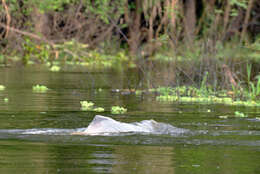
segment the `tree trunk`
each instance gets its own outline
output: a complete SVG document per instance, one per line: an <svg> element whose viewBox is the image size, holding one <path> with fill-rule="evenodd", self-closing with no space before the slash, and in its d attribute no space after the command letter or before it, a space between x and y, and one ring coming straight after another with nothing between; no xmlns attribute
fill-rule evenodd
<svg viewBox="0 0 260 174"><path fill-rule="evenodd" d="M136 56L138 49L140 45L140 39L141 33L140 29L141 23L141 11L142 5L141 7L142 0L135 0L135 6L136 4L134 11L129 15L131 15L129 21L130 22L129 27L129 33L130 37L129 39L130 55L132 56Z"/></svg>
<svg viewBox="0 0 260 174"><path fill-rule="evenodd" d="M196 18L196 4L195 0L186 0L185 5L184 3L185 13L184 21L185 37L186 41L189 43L193 42L195 35Z"/></svg>
<svg viewBox="0 0 260 174"><path fill-rule="evenodd" d="M247 12L246 10L246 15L244 21L242 30L241 34L241 38L240 42L243 42L245 38L245 36L247 29L248 25L251 12L254 1L255 0L249 0L248 5Z"/></svg>
<svg viewBox="0 0 260 174"><path fill-rule="evenodd" d="M229 1L230 0L227 0L226 3L224 13L224 23L222 37L225 36L227 28L229 22L229 18L231 9L231 5Z"/></svg>
<svg viewBox="0 0 260 174"><path fill-rule="evenodd" d="M32 18L34 25L34 29L36 34L40 34L42 38L43 37L49 38L47 37L49 36L51 31L49 23L50 23L49 19L47 14L43 13L41 13L36 7L32 13Z"/></svg>

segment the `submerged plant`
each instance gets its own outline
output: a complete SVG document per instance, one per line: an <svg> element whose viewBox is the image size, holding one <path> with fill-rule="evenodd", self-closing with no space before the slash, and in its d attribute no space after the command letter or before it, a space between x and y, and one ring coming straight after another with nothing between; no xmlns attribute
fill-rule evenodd
<svg viewBox="0 0 260 174"><path fill-rule="evenodd" d="M38 85L33 86L32 89L35 93L36 92L43 93L47 91L48 89L46 86L37 84Z"/></svg>
<svg viewBox="0 0 260 174"><path fill-rule="evenodd" d="M5 86L4 85L0 85L0 91L5 90Z"/></svg>
<svg viewBox="0 0 260 174"><path fill-rule="evenodd" d="M123 114L127 112L127 109L119 106L112 106L111 111L112 114Z"/></svg>
<svg viewBox="0 0 260 174"><path fill-rule="evenodd" d="M92 102L84 101L80 101L81 107L82 110L87 111L92 111L94 106L94 103Z"/></svg>

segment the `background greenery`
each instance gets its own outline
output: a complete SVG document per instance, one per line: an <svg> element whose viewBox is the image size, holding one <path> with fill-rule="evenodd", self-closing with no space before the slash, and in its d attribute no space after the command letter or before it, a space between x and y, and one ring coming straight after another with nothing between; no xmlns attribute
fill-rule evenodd
<svg viewBox="0 0 260 174"><path fill-rule="evenodd" d="M243 86L252 91L257 87L260 55L260 26L259 22L260 6L259 1L253 0L143 0L49 0L42 1L30 0L1 0L0 12L0 62L6 65L11 65L18 61L24 64L37 63L46 63L52 66L56 61L71 64L79 64L88 66L109 67L115 66L121 68L125 66L138 69L142 72L148 87L191 85L199 87L203 84L205 86L210 86L214 89L225 88L239 91ZM157 80L152 81L148 78L157 74Z"/></svg>

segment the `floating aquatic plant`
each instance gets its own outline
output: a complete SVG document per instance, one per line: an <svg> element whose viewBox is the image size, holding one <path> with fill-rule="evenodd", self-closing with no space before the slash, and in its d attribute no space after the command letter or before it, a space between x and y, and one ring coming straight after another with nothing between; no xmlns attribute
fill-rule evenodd
<svg viewBox="0 0 260 174"><path fill-rule="evenodd" d="M27 64L30 65L32 65L36 63L30 60L28 60Z"/></svg>
<svg viewBox="0 0 260 174"><path fill-rule="evenodd" d="M98 112L104 112L105 110L105 109L101 107L97 107L93 109L93 111Z"/></svg>
<svg viewBox="0 0 260 174"><path fill-rule="evenodd" d="M111 111L112 114L123 114L127 112L127 109L123 107L117 106L112 106Z"/></svg>
<svg viewBox="0 0 260 174"><path fill-rule="evenodd" d="M81 110L86 111L102 112L106 111L105 110L104 108L100 107L94 107L94 103L89 101L80 101L81 106Z"/></svg>
<svg viewBox="0 0 260 174"><path fill-rule="evenodd" d="M227 119L229 117L225 115L223 116L219 116L219 118L223 119Z"/></svg>
<svg viewBox="0 0 260 174"><path fill-rule="evenodd" d="M0 85L0 91L5 90L5 86L4 85Z"/></svg>
<svg viewBox="0 0 260 174"><path fill-rule="evenodd" d="M245 90L242 94L241 91L229 91L223 90L219 91L215 91L209 87L205 86L205 82L200 85L202 86L200 89L195 87L189 86L182 86L171 88L173 87L162 87L149 89L148 91L151 92L159 93L159 94L156 98L157 101L162 102L179 102L188 103L211 104L222 104L234 106L256 107L260 107L260 101L257 101L257 97L251 97L253 96L251 95L256 96L260 93L260 78L259 76L259 81L257 81L257 87L253 87L251 84L251 87L252 91L247 91ZM137 96L140 92L136 92ZM204 80L206 79L206 74ZM252 94L257 93L254 95ZM256 88L258 87L259 89Z"/></svg>
<svg viewBox="0 0 260 174"><path fill-rule="evenodd" d="M51 61L50 63L49 61L44 64L48 67L52 66L51 65Z"/></svg>
<svg viewBox="0 0 260 174"><path fill-rule="evenodd" d="M169 101L169 102L173 101L177 101L178 99L178 97L177 96L169 95L159 95L161 96L157 96L156 99L158 101Z"/></svg>
<svg viewBox="0 0 260 174"><path fill-rule="evenodd" d="M85 101L80 101L81 107L82 110L87 111L92 111L94 106L94 103L93 102Z"/></svg>
<svg viewBox="0 0 260 174"><path fill-rule="evenodd" d="M201 96L190 97L192 96L178 96L174 94L172 95L160 95L156 97L156 100L160 102L174 102L176 101L186 103L191 103L210 104L222 104L235 106L239 106L254 107L260 106L260 103L252 100L248 101L244 101L238 100L236 101L234 100L230 97L225 97L209 96L205 97Z"/></svg>
<svg viewBox="0 0 260 174"><path fill-rule="evenodd" d="M4 98L4 102L7 103L8 103L9 99L8 98Z"/></svg>
<svg viewBox="0 0 260 174"><path fill-rule="evenodd" d="M141 90L136 90L135 93L136 95L140 95L144 92Z"/></svg>
<svg viewBox="0 0 260 174"><path fill-rule="evenodd" d="M234 115L235 113L235 117L239 117L242 118L249 117L247 115L241 112L237 111L235 111Z"/></svg>
<svg viewBox="0 0 260 174"><path fill-rule="evenodd" d="M46 86L37 84L38 85L33 86L32 89L35 93L36 92L43 93L47 91L48 89Z"/></svg>
<svg viewBox="0 0 260 174"><path fill-rule="evenodd" d="M50 69L50 71L55 72L59 72L60 71L60 67L56 65L53 65Z"/></svg>

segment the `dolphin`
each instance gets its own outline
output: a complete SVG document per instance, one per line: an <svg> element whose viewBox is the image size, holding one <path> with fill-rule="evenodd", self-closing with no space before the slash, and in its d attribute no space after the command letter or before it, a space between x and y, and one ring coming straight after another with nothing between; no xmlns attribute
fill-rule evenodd
<svg viewBox="0 0 260 174"><path fill-rule="evenodd" d="M181 128L177 128L169 124L161 123L157 122L153 120L144 120L140 122L128 123L117 121L111 118L99 115L96 115L92 121L87 128L82 130L82 131L72 133L72 135L103 135L107 134L124 133L130 132L135 133L141 133L162 134L170 134L174 133L174 134L178 133L178 134L186 132L186 130Z"/></svg>

